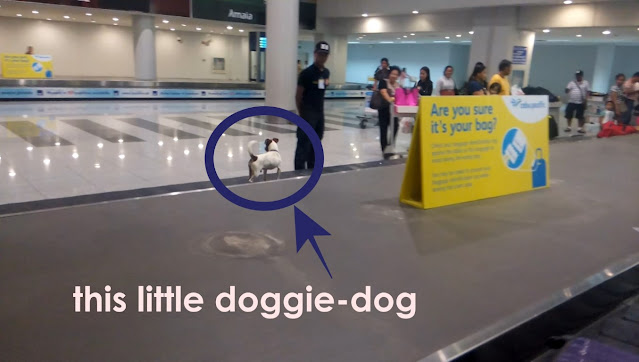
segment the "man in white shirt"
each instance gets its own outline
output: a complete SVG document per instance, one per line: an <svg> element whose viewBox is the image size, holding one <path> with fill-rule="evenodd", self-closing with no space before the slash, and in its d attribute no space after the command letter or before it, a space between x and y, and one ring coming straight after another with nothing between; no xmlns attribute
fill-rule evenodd
<svg viewBox="0 0 639 362"><path fill-rule="evenodd" d="M587 102L590 91L590 86L588 81L584 80L584 72L580 70L576 72L576 80L569 82L565 91L568 96L568 104L566 108L565 117L566 117L568 126L564 131L570 134L571 130L572 118L577 118L579 126L578 133L583 134L586 132L583 128L585 121L584 113L587 107Z"/></svg>

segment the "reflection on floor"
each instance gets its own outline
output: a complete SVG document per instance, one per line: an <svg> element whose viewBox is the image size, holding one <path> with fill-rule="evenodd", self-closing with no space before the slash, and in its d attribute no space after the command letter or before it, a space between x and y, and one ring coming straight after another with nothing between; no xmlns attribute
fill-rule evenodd
<svg viewBox="0 0 639 362"><path fill-rule="evenodd" d="M4 103L0 109L0 204L12 203L203 181L207 180L203 159L204 149L212 130L226 117L236 111L249 107L263 105L262 101L218 101L200 102L178 101L149 102L72 102ZM375 161L382 158L379 143L379 129L371 125L366 129L361 129L357 117L363 114L363 101L326 101L326 131L323 142L326 166L330 166ZM228 130L216 149L216 166L221 178L247 176L247 145L250 140L280 138L280 150L284 160L282 171L292 171L296 143L295 126L287 124L270 124L260 116L242 121ZM406 151L410 142L410 135L400 134L398 140L398 151Z"/></svg>

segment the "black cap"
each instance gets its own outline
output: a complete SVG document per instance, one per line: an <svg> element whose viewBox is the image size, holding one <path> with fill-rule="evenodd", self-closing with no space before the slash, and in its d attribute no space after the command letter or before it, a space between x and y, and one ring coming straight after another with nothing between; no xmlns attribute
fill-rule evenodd
<svg viewBox="0 0 639 362"><path fill-rule="evenodd" d="M584 74L583 70L577 70L576 73L577 76L583 76Z"/></svg>
<svg viewBox="0 0 639 362"><path fill-rule="evenodd" d="M317 53L321 53L330 54L330 47L328 43L324 41L321 41L317 43L315 47L315 52Z"/></svg>

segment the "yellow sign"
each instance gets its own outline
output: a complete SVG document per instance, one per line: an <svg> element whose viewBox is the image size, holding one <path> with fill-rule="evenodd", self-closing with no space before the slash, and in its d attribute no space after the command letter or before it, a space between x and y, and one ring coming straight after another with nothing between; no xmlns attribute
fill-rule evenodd
<svg viewBox="0 0 639 362"><path fill-rule="evenodd" d="M416 207L427 209L549 187L549 157L548 96L456 96L452 97L422 97L410 149L400 196L400 202Z"/></svg>
<svg viewBox="0 0 639 362"><path fill-rule="evenodd" d="M0 60L2 68L2 77L7 78L53 78L53 62L51 56L41 55L15 54L0 54Z"/></svg>

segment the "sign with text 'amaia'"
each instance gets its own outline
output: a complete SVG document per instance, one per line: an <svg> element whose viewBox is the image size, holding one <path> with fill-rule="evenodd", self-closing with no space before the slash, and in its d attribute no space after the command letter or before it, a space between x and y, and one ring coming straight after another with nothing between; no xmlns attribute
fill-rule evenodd
<svg viewBox="0 0 639 362"><path fill-rule="evenodd" d="M459 96L454 97L422 97L405 171L400 197L400 202L419 208L427 209L549 187L548 96Z"/></svg>
<svg viewBox="0 0 639 362"><path fill-rule="evenodd" d="M192 0L193 12L193 17L196 18L263 25L266 25L266 6L264 0ZM315 29L316 7L315 1L309 0L304 0L300 2L300 28L312 30Z"/></svg>

